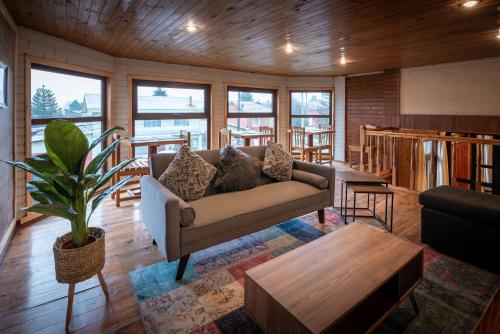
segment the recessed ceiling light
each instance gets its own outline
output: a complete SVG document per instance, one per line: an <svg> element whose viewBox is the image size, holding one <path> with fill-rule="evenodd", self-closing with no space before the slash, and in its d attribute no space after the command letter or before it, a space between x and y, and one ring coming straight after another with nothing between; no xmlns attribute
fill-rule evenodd
<svg viewBox="0 0 500 334"><path fill-rule="evenodd" d="M471 8L476 6L479 2L478 0L470 0L463 2L462 6L467 8Z"/></svg>
<svg viewBox="0 0 500 334"><path fill-rule="evenodd" d="M347 64L347 60L344 54L343 53L340 59L340 63L341 65L345 65Z"/></svg>
<svg viewBox="0 0 500 334"><path fill-rule="evenodd" d="M500 40L500 29L499 27L497 35L495 37Z"/></svg>
<svg viewBox="0 0 500 334"><path fill-rule="evenodd" d="M292 53L294 50L294 49L291 43L289 42L288 41L285 47L285 52L288 54Z"/></svg>
<svg viewBox="0 0 500 334"><path fill-rule="evenodd" d="M187 25L186 28L187 31L191 33L193 33L197 31L198 30L197 26L193 24L194 23L190 21Z"/></svg>

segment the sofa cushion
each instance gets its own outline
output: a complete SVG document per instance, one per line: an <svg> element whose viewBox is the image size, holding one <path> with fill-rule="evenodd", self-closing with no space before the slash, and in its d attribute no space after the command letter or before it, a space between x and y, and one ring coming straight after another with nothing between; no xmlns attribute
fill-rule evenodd
<svg viewBox="0 0 500 334"><path fill-rule="evenodd" d="M257 177L261 171L261 162L256 158L245 153L230 145L222 149L220 155L221 164L218 170L215 185L215 189L217 193L221 193L228 192L245 190L257 187Z"/></svg>
<svg viewBox="0 0 500 334"><path fill-rule="evenodd" d="M303 182L314 186L320 189L324 189L328 188L328 183L329 185L328 179L319 175L300 170L294 169L292 172L292 180Z"/></svg>
<svg viewBox="0 0 500 334"><path fill-rule="evenodd" d="M192 201L203 197L206 190L216 173L217 169L195 153L191 152L190 148L186 145L182 145L175 157L163 174L159 177L158 181L164 186L185 201Z"/></svg>
<svg viewBox="0 0 500 334"><path fill-rule="evenodd" d="M275 143L269 140L266 145L265 155L263 165L262 171L269 176L279 181L287 181L291 180L292 176L293 157L290 153L286 152L280 144Z"/></svg>
<svg viewBox="0 0 500 334"><path fill-rule="evenodd" d="M192 225L181 228L181 237L182 243L196 242L200 240L239 229L245 226L287 211L302 207L313 206L323 202L327 207L330 199L329 191L319 189L311 185L296 181L278 182L257 187L249 190L215 195L203 198L190 203L196 213L196 217Z"/></svg>
<svg viewBox="0 0 500 334"><path fill-rule="evenodd" d="M500 196L491 194L487 194L448 186L441 186L424 192L419 195L419 202L426 207L453 215L484 223L500 226Z"/></svg>

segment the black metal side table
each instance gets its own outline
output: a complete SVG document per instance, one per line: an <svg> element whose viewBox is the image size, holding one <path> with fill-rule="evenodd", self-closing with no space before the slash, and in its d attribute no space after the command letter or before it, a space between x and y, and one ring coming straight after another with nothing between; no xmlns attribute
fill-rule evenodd
<svg viewBox="0 0 500 334"><path fill-rule="evenodd" d="M353 193L353 214L352 212L353 222L354 222L356 218L356 200L357 194L367 194L368 198L368 202L367 207L370 208L370 195L373 194L373 205L372 216L367 218L373 218L377 220L382 223L385 228L392 233L393 225L394 192L393 191L381 185L358 185L352 184L348 187ZM385 218L383 221L376 213L376 207L375 209L377 195L385 195ZM390 213L390 228L388 225L388 207L389 197L391 198Z"/></svg>

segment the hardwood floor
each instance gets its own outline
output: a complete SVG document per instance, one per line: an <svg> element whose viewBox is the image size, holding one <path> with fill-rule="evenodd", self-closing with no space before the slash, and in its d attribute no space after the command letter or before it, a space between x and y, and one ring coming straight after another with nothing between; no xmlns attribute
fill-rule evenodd
<svg viewBox="0 0 500 334"><path fill-rule="evenodd" d="M139 333L144 331L138 308L128 274L131 271L163 260L157 248L152 246L150 234L141 221L139 200L123 204L122 208L116 208L110 198L94 214L91 225L104 227L106 234L106 263L103 273L108 285L111 301L108 305L96 277L77 285L70 328L72 332L91 333L104 332ZM0 332L5 333L21 332L26 333L40 332L45 333L55 333L64 332L67 297L67 285L56 283L53 261L52 245L56 238L69 230L69 224L61 219L55 218L48 218L39 222L17 229L0 269ZM420 242L420 208L415 194L397 190L395 197L394 233L415 242ZM335 164L338 170L345 169L343 165ZM379 202L378 205L381 211L384 203ZM338 186L336 200L340 200Z"/></svg>

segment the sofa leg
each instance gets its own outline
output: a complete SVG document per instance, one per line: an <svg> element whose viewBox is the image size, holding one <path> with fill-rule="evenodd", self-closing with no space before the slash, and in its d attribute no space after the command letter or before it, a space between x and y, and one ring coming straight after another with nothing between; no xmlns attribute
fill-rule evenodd
<svg viewBox="0 0 500 334"><path fill-rule="evenodd" d="M176 280L181 280L182 278L188 262L189 260L190 254L188 254L181 257L179 262L176 276Z"/></svg>
<svg viewBox="0 0 500 334"><path fill-rule="evenodd" d="M324 224L325 222L325 213L324 209L322 209L317 211L318 215L318 217L319 223Z"/></svg>

